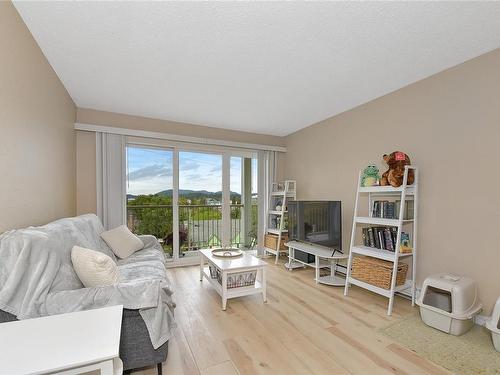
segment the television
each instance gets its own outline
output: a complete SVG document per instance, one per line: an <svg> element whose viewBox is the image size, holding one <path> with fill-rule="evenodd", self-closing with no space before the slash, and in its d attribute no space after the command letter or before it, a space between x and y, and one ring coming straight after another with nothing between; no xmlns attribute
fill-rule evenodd
<svg viewBox="0 0 500 375"><path fill-rule="evenodd" d="M288 201L288 223L289 239L319 245L341 251L342 247L341 205L341 201ZM314 256L297 250L295 250L295 258L304 262L309 263L314 262Z"/></svg>

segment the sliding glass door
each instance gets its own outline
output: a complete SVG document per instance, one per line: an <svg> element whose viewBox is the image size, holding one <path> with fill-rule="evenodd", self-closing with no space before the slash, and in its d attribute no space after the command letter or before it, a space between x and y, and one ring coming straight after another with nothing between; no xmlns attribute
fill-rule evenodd
<svg viewBox="0 0 500 375"><path fill-rule="evenodd" d="M253 153L214 151L200 151L175 147L153 147L131 144L127 144L127 160L126 183L127 225L135 234L152 234L159 239L168 257L178 261L188 261L190 257L197 255L197 251L202 248L221 246L233 246L249 249L254 248L257 242L258 195L257 188L257 159Z"/></svg>
<svg viewBox="0 0 500 375"><path fill-rule="evenodd" d="M173 159L174 152L172 149L128 145L126 151L127 162L126 181L126 218L129 229L137 234L151 234L158 238L169 258L173 256Z"/></svg>
<svg viewBox="0 0 500 375"><path fill-rule="evenodd" d="M179 236L180 256L189 256L196 253L197 249L222 245L222 209L223 205L222 198L222 155L196 152L179 151Z"/></svg>

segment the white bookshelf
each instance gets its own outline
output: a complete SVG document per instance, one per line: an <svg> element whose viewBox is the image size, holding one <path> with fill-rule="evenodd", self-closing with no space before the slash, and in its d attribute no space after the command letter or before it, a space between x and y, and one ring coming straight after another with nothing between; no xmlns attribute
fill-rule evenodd
<svg viewBox="0 0 500 375"><path fill-rule="evenodd" d="M395 293L411 290L412 304L415 305L416 279L417 235L418 201L418 168L414 166L406 166L402 186L395 188L391 186L383 186L361 187L362 172L359 173L351 239L350 251L348 260L347 277L344 293L347 297L350 284L372 291L389 299L387 314L392 315ZM367 256L393 262L393 269L390 289L384 289L353 278L351 275L352 261L355 255L362 256ZM372 225L390 227L397 227L396 245L394 251L385 250L357 244L356 240L357 228L364 225ZM376 198L400 199L399 217L395 219L373 217L373 204ZM411 274L403 285L396 286L396 276L399 263L406 258L411 259ZM412 253L400 253L401 233L411 231ZM413 219L404 219L406 202L413 199L414 209ZM361 199L367 196L368 205L368 216L359 216ZM415 179L412 185L407 184L409 169L414 171Z"/></svg>
<svg viewBox="0 0 500 375"><path fill-rule="evenodd" d="M284 228L285 216L288 213L287 208L287 204L288 200L296 200L296 181L292 180L288 180L280 182L275 182L272 184L267 215L268 216L267 220L268 226L266 229L266 233L275 235L278 237L277 241L276 248L265 247L265 252L273 255L276 257L275 262L277 265L280 253L288 253L288 250L281 250L280 245L283 234L288 233L288 230ZM274 227L268 225L274 221L279 222L279 224ZM276 207L279 202L281 203L281 209L277 211Z"/></svg>

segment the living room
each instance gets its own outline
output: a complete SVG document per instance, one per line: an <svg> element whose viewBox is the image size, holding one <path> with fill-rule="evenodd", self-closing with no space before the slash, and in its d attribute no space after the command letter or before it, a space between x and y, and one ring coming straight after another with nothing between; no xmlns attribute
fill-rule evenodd
<svg viewBox="0 0 500 375"><path fill-rule="evenodd" d="M0 136L0 331L0 374L66 373L201 374L321 374L325 373L492 374L500 372L500 290L498 283L498 225L500 221L496 148L500 134L500 3L494 2L45 2L0 2L1 87Z"/></svg>

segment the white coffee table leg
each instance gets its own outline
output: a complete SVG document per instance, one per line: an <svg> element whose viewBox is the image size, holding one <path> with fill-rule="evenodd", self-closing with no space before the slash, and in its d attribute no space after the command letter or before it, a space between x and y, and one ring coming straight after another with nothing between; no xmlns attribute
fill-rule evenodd
<svg viewBox="0 0 500 375"><path fill-rule="evenodd" d="M227 297L227 273L226 271L222 271L222 310L226 311Z"/></svg>
<svg viewBox="0 0 500 375"><path fill-rule="evenodd" d="M204 280L203 279L204 265L204 256L202 255L200 255L200 281Z"/></svg>
<svg viewBox="0 0 500 375"><path fill-rule="evenodd" d="M262 277L261 275L262 291L263 302L266 303L267 301L267 296L266 271L265 267L261 269Z"/></svg>

